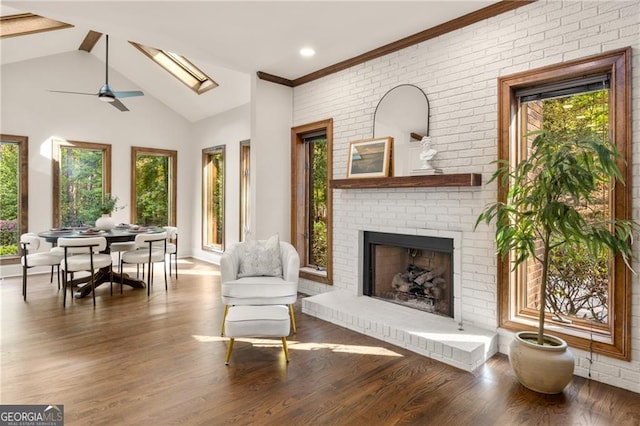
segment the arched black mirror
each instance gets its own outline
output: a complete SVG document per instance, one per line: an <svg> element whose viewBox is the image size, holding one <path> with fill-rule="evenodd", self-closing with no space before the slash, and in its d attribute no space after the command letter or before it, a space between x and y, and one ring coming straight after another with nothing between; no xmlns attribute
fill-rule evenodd
<svg viewBox="0 0 640 426"><path fill-rule="evenodd" d="M429 104L425 92L417 86L409 84L403 84L390 89L379 101L374 114L373 138L389 136L394 137L394 164L394 176L404 176L410 173L410 151L420 150L420 139L424 136L428 136L429 128Z"/></svg>

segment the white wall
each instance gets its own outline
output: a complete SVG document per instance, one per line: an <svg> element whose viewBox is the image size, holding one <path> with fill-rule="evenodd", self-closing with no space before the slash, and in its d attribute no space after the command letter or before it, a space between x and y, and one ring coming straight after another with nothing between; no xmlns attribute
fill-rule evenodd
<svg viewBox="0 0 640 426"><path fill-rule="evenodd" d="M123 100L130 112L121 112L109 104L90 96L51 93L47 90L74 91L96 93L104 82L104 64L86 52L76 51L2 66L0 93L1 104L0 133L25 136L29 137L29 231L48 230L52 225L52 182L51 141L52 137L78 141L112 144L112 193L118 196L125 208L114 213L113 217L119 222L130 222L130 167L131 145L178 150L178 228L190 227L191 201L187 202L191 192L190 177L191 161L191 124L150 96ZM110 84L117 90L138 90L130 81L112 71L110 75ZM0 276L19 274L21 269L16 265L0 267ZM191 247L191 235L181 235L181 246ZM184 255L184 250L180 248L180 255Z"/></svg>
<svg viewBox="0 0 640 426"><path fill-rule="evenodd" d="M202 251L202 203L201 199L202 189L202 164L201 155L203 149L221 145L225 145L225 232L224 239L226 247L239 240L240 232L239 196L240 180L240 142L250 138L250 105L247 104L232 110L198 122L193 127L193 149L191 153L189 164L190 193L191 197L190 206L191 239L192 243L190 250L194 257L204 260L219 263L220 252ZM253 152L254 144L251 140L251 149Z"/></svg>
<svg viewBox="0 0 640 426"><path fill-rule="evenodd" d="M287 87L260 80L253 76L252 88L251 169L250 181L253 206L250 219L252 235L257 238L266 238L277 232L282 240L290 241L291 153L292 101L292 89Z"/></svg>
<svg viewBox="0 0 640 426"><path fill-rule="evenodd" d="M430 134L439 153L433 163L448 173L482 173L485 183L496 167L491 162L497 158L497 97L496 80L500 76L629 46L633 46L633 186L639 185L640 137L640 35L639 27L640 3L633 1L539 1L515 10L295 88L294 93L293 125L297 126L329 117L334 119L334 178L346 177L348 141L373 137L373 113L378 102L388 90L400 84L415 84L426 92L431 108ZM461 232L462 237L462 313L466 323L495 330L498 325L495 246L492 229L486 227L474 232L474 222L486 204L497 199L496 185L485 185L473 188L438 188L347 190L334 190L334 288L358 294L358 233L359 229L418 234L428 230ZM590 376L596 380L640 392L640 280L635 275L632 287L632 362L626 362L595 354ZM588 376L588 354L574 349L577 358L576 375ZM301 289L309 293L329 291L329 287L303 280ZM512 333L502 332L500 339L500 350L505 353ZM634 190L633 217L638 219L640 211L638 191Z"/></svg>
<svg viewBox="0 0 640 426"><path fill-rule="evenodd" d="M193 141L194 147L190 169L193 201L191 205L191 252L195 258L218 263L221 253L202 250L201 222L202 208L200 197L202 190L201 150L225 144L225 248L240 240L239 190L240 186L240 141L250 139L250 229L254 237L263 239L277 232L283 240L289 240L290 228L290 134L292 111L292 89L259 80L254 75L252 83L252 98L251 103L201 121L193 125Z"/></svg>

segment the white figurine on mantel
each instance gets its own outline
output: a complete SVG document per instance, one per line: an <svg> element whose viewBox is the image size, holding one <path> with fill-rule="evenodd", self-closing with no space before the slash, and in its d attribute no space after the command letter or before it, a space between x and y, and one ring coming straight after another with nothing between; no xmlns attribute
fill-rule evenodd
<svg viewBox="0 0 640 426"><path fill-rule="evenodd" d="M436 155L438 151L432 148L432 139L428 136L424 136L421 140L421 145L422 149L419 157L421 165L419 169L414 169L411 173L411 175L441 174L443 170L432 167L431 161Z"/></svg>
<svg viewBox="0 0 640 426"><path fill-rule="evenodd" d="M420 152L421 169L426 170L431 170L435 168L429 162L434 158L438 151L432 148L431 147L431 137L427 136L423 136L421 140L422 151Z"/></svg>

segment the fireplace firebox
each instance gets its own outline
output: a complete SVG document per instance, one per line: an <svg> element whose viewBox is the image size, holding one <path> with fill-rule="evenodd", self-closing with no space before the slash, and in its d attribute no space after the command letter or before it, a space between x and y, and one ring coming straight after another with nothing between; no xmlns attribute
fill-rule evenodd
<svg viewBox="0 0 640 426"><path fill-rule="evenodd" d="M453 309L453 239L446 238L373 232L367 231L364 234L363 282L363 295L368 296L432 313L453 318L454 314Z"/></svg>

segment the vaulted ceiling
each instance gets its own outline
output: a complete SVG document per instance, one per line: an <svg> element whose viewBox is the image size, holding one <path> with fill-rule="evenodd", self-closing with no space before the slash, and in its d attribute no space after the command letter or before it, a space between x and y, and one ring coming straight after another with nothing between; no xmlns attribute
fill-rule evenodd
<svg viewBox="0 0 640 426"><path fill-rule="evenodd" d="M73 28L2 39L0 43L0 57L2 65L77 50L89 29L110 35L109 66L138 87L119 87L115 90L140 90L164 103L189 121L194 122L249 102L251 78L259 72L294 80L487 7L498 1L269 1L66 1L25 1L3 0L0 10L1 16L29 12L72 24ZM168 50L185 56L221 85L201 95L197 95L130 45L129 40L153 47ZM89 54L92 60L104 61L105 44L103 36ZM298 52L304 46L314 47L316 54L313 58L302 58ZM54 89L95 92L100 87L60 87ZM83 71L70 68L70 73Z"/></svg>

